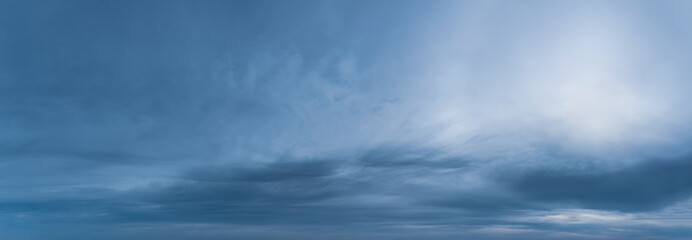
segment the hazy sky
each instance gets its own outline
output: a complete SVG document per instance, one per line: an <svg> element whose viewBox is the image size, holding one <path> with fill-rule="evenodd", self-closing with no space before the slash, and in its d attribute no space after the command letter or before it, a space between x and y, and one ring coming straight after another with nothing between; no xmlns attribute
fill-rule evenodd
<svg viewBox="0 0 692 240"><path fill-rule="evenodd" d="M692 107L688 98L692 85L692 1L326 1L249 1L90 1L0 1L0 238L13 240L80 239L249 239L277 240L342 239L473 239L692 239Z"/></svg>

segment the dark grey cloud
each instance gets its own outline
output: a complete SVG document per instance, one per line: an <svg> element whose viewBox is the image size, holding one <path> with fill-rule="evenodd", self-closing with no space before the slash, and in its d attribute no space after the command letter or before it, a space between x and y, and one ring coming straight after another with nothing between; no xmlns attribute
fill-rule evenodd
<svg viewBox="0 0 692 240"><path fill-rule="evenodd" d="M100 191L116 199L91 200L90 206L107 214L102 217L107 219L113 217L122 221L170 221L183 218L192 221L237 223L290 224L322 222L327 225L368 221L430 222L477 224L484 221L476 219L476 223L468 222L464 219L450 220L452 215L486 219L489 223L504 223L489 217L514 215L516 211L543 210L559 207L573 207L625 211L647 211L659 209L689 198L692 194L689 157L670 160L648 160L630 167L614 170L583 169L574 171L548 168L511 173L498 179L496 175L480 176L493 179L506 188L463 190L452 190L439 185L426 186L409 181L414 178L444 179L449 176L464 176L479 168L459 158L451 158L426 149L414 151L409 147L397 148L387 147L375 149L352 157L313 159L280 158L271 163L252 166L214 166L200 167L187 171L171 184L155 184L142 189L120 192L104 189L76 189L70 190L94 193ZM28 211L32 209L51 209L80 212L79 204L61 201L7 203L3 211ZM393 197L400 200L392 202L380 202L367 196ZM339 218L324 222L321 218L339 213ZM428 209L419 212L404 209ZM120 206L113 209L112 204Z"/></svg>
<svg viewBox="0 0 692 240"><path fill-rule="evenodd" d="M515 174L519 177L506 179L511 190L533 201L568 204L587 208L626 211L646 211L659 209L688 198L692 196L692 175L689 174L692 169L692 158L688 156L674 159L661 159L644 161L628 167L606 170L596 168L578 169L541 169Z"/></svg>
<svg viewBox="0 0 692 240"><path fill-rule="evenodd" d="M358 163L366 167L378 167L394 169L399 168L405 168L409 167L414 168L435 168L448 169L463 168L469 166L469 161L461 157L445 157L440 155L445 153L438 150L430 149L415 149L415 147L382 147L366 151L358 158Z"/></svg>
<svg viewBox="0 0 692 240"><path fill-rule="evenodd" d="M353 225L353 229L360 229L363 224L377 224L382 230L362 229L361 235L369 231L391 234L398 231L409 231L414 235L422 233L414 229L396 230L401 227L410 226L439 229L449 236L460 236L448 227L457 226L465 229L465 236L481 236L471 234L476 230L481 231L509 228L505 231L529 229L539 236L564 231L591 234L595 231L589 227L570 228L547 223L528 222L521 226L511 219L529 211L549 211L555 208L574 207L626 211L647 211L657 209L686 199L690 194L687 173L690 165L688 157L670 160L650 160L623 169L595 172L568 172L563 169L516 170L502 177L479 173L484 167L462 157L452 157L439 150L389 146L364 151L355 155L305 159L290 157L281 157L267 163L238 165L228 164L199 166L185 170L173 179L124 191L100 188L74 188L62 193L62 199L4 201L0 210L7 216L23 216L24 221L46 224L68 222L91 225L95 227L112 224L123 227L130 225L152 224L164 228L178 224L226 224L257 227L328 228ZM474 175L494 184L492 188L459 188L455 178ZM419 183L414 179L432 179L434 184ZM584 236L572 236L576 239L590 239ZM491 172L506 172L506 168ZM150 234L142 229L140 234Z"/></svg>
<svg viewBox="0 0 692 240"><path fill-rule="evenodd" d="M92 200L84 204L62 200L50 200L26 202L18 201L6 202L5 212L27 212L40 215L46 213L80 215L88 216L89 210L104 213L92 219L129 222L156 221L167 222L182 220L193 222L223 222L241 224L257 223L270 224L315 224L319 222L327 225L348 223L388 221L420 221L416 218L446 219L452 216L435 216L424 211L404 209L412 207L428 207L435 213L436 204L424 203L431 198L447 198L446 193L407 182L409 177L423 178L444 171L454 171L443 174L456 174L468 171L467 163L461 159L442 156L431 150L413 150L407 147L401 148L387 147L348 157L312 159L280 158L271 163L252 166L237 166L229 165L198 167L185 172L171 183L153 184L124 192L97 188L74 188L60 194L87 198L83 194L88 193ZM386 197L401 198L404 202L390 201ZM475 210L472 205L464 205L469 210ZM433 192L436 196L422 196ZM382 202L377 197L381 197L388 201Z"/></svg>
<svg viewBox="0 0 692 240"><path fill-rule="evenodd" d="M142 193L143 201L158 206L151 214L169 214L187 218L211 221L241 223L251 221L255 223L317 223L332 224L353 223L365 221L394 220L413 221L417 215L426 213L409 213L398 211L406 208L406 204L391 202L377 202L377 197L412 198L421 187L406 182L408 176L423 177L441 169L457 171L466 163L457 159L442 158L428 150L415 151L408 149L398 152L406 148L385 148L368 151L363 155L315 159L280 158L271 163L254 166L215 166L201 167L183 174L181 183L161 188L148 189ZM444 161L448 167L435 163Z"/></svg>
<svg viewBox="0 0 692 240"><path fill-rule="evenodd" d="M279 160L280 161L257 167L226 167L203 169L192 171L189 175L190 179L198 181L225 182L239 181L252 182L275 182L292 180L311 179L317 179L333 175L335 170L341 163L337 160L330 161L324 160L307 160L290 162Z"/></svg>

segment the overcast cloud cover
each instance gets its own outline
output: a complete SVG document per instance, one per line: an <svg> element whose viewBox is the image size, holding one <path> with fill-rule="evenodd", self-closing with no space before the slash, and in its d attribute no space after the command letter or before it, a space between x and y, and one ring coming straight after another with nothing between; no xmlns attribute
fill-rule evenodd
<svg viewBox="0 0 692 240"><path fill-rule="evenodd" d="M692 239L692 110L688 97L692 88L692 3L686 1L281 1L0 1L0 239L252 239Z"/></svg>

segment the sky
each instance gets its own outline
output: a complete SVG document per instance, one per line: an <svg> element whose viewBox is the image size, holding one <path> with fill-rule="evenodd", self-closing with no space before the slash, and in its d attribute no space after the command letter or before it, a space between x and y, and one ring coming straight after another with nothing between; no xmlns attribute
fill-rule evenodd
<svg viewBox="0 0 692 240"><path fill-rule="evenodd" d="M0 0L0 238L20 240L69 239L197 239L201 240L346 239L409 240L462 239L477 240L518 239L631 240L692 239L692 111L687 98L692 87L692 3L688 1L593 1L295 0L177 1Z"/></svg>

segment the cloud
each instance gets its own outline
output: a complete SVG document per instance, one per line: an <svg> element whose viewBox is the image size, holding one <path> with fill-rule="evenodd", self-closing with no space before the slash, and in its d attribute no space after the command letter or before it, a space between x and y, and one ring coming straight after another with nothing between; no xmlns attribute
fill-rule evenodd
<svg viewBox="0 0 692 240"><path fill-rule="evenodd" d="M549 167L525 170L516 169L501 177L486 172L507 172L496 168L502 165L488 166L449 154L441 150L419 149L409 146L387 146L357 152L350 155L304 159L293 157L280 157L269 162L243 165L206 165L189 168L174 178L157 180L130 189L82 188L62 189L62 199L2 201L2 211L6 216L34 222L58 221L89 224L106 223L137 226L152 224L164 229L175 224L199 224L251 226L293 226L301 228L328 228L347 225L376 224L389 231L408 231L415 235L432 227L445 236L463 233L467 237L476 234L499 237L512 232L527 237L570 237L576 239L591 239L595 233L630 236L624 233L594 229L588 225L603 224L619 228L631 226L623 223L631 220L648 227L681 226L679 222L647 220L645 216L589 210L561 211L562 206L637 212L659 209L684 200L691 194L685 182L689 158L643 162L626 168L611 170L584 169L576 174ZM461 232L451 231L451 225L468 230ZM583 225L577 230L560 226ZM137 234L149 234L141 228ZM416 228L403 228L406 226L421 226Z"/></svg>
<svg viewBox="0 0 692 240"><path fill-rule="evenodd" d="M378 1L374 2L316 1L280 2L260 1L124 1L119 3L60 1L48 4L30 1L0 2L0 97L0 237L15 239L144 239L155 238L246 239L506 239L509 233L519 239L634 239L649 236L684 236L685 204L691 196L690 157L671 157L689 153L691 112L687 107L689 36L682 27L691 19L671 3L619 2L615 1L553 2ZM648 216L657 222L639 230ZM642 225L623 225L629 219Z"/></svg>
<svg viewBox="0 0 692 240"><path fill-rule="evenodd" d="M589 169L546 169L536 170L524 173L517 173L517 177L506 180L511 190L534 201L553 203L571 204L586 208L628 211L644 211L657 210L692 196L692 178L688 173L692 168L692 159L688 156L670 160L650 160L627 167L611 170Z"/></svg>
<svg viewBox="0 0 692 240"><path fill-rule="evenodd" d="M399 148L384 148L369 151L361 155L315 159L278 158L271 163L248 167L220 166L199 167L184 174L179 181L159 187L155 185L141 191L142 201L157 207L152 210L151 215L178 216L188 219L203 219L209 221L244 223L250 222L261 223L278 223L290 224L306 223L315 224L315 221L331 224L400 219L407 221L415 221L416 212L402 213L398 211L417 198L413 191L422 187L409 181L413 177L422 179L440 171L449 171L458 172L466 163L457 159L449 159L427 150L398 152ZM326 214L337 214L341 217L327 221L318 219L324 218ZM162 216L161 220L170 219Z"/></svg>

